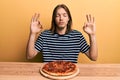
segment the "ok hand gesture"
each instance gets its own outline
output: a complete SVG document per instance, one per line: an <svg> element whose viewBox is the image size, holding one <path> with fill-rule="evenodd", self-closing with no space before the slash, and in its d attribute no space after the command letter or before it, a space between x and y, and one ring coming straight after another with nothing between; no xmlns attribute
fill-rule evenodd
<svg viewBox="0 0 120 80"><path fill-rule="evenodd" d="M41 26L39 19L38 21L39 16L40 15L35 13L33 17L32 18L30 28L31 28L31 32L32 34L36 34L40 32L41 30L42 32L42 24Z"/></svg>
<svg viewBox="0 0 120 80"><path fill-rule="evenodd" d="M95 24L94 17L93 17L89 14L90 15L86 15L87 21L88 22L84 23L83 30L89 35L94 35L96 30L95 27L96 27Z"/></svg>

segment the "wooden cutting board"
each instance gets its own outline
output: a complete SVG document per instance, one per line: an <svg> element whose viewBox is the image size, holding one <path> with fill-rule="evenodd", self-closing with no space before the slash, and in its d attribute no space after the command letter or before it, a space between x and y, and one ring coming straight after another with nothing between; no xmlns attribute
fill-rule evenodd
<svg viewBox="0 0 120 80"><path fill-rule="evenodd" d="M66 76L56 76L50 75L42 71L42 66L39 70L41 74L45 77L49 78L50 79L57 79L57 80L61 79L59 80L64 79L69 79L74 77L78 75L80 71L78 67L77 68L76 72L74 74Z"/></svg>

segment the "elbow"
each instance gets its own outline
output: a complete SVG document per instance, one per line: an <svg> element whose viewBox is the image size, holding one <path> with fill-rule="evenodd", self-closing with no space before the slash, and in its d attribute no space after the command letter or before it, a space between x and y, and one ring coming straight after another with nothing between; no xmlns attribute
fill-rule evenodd
<svg viewBox="0 0 120 80"><path fill-rule="evenodd" d="M97 61L97 58L92 58L91 60L93 61Z"/></svg>
<svg viewBox="0 0 120 80"><path fill-rule="evenodd" d="M27 61L28 60L33 58L29 56L26 56Z"/></svg>
<svg viewBox="0 0 120 80"><path fill-rule="evenodd" d="M28 60L34 58L28 54L30 53L27 53L26 58Z"/></svg>
<svg viewBox="0 0 120 80"><path fill-rule="evenodd" d="M91 60L92 61L97 61L98 57L98 52L92 52L89 56L89 57Z"/></svg>
<svg viewBox="0 0 120 80"><path fill-rule="evenodd" d="M26 50L26 59L28 60L32 58L30 57L28 52Z"/></svg>
<svg viewBox="0 0 120 80"><path fill-rule="evenodd" d="M36 53L34 52L30 53L32 52L27 52L26 58L29 59L31 59L35 57L37 53L36 51Z"/></svg>
<svg viewBox="0 0 120 80"><path fill-rule="evenodd" d="M97 61L98 56L91 56L90 60L91 59L93 61Z"/></svg>

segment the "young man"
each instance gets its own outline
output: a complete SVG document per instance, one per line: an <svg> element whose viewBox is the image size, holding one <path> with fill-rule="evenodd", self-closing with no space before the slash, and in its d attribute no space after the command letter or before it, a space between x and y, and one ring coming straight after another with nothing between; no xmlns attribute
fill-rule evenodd
<svg viewBox="0 0 120 80"><path fill-rule="evenodd" d="M51 26L50 30L46 30L42 32L42 26L38 20L39 16L39 14L35 14L32 18L30 29L30 34L27 49L27 58L30 59L34 57L38 52L42 52L43 54L43 61L46 62L57 60L64 60L73 62L77 62L78 55L80 52L85 53L86 56L92 60L95 61L97 60L98 53L97 48L95 29L95 24L94 17L91 17L91 15L86 15L87 21L84 25L83 28L84 31L88 34L90 42L90 47L87 43L81 32L77 31L78 30L73 30L71 29L72 23L72 18L69 10L66 5L62 4L56 6L53 12ZM38 37L37 34L40 34ZM36 39L37 37L37 41Z"/></svg>

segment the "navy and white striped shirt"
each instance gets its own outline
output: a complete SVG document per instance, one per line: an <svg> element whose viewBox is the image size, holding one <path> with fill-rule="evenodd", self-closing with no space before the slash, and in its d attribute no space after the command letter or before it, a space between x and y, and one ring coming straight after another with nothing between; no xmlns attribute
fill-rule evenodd
<svg viewBox="0 0 120 80"><path fill-rule="evenodd" d="M63 35L60 35L56 33L54 34L50 32L52 31L47 30L43 32L42 32L38 38L35 43L35 47L37 50L42 52L43 54L43 60L44 62L48 62L56 60L64 60L73 62L77 62L79 52L85 53L86 52L89 50L89 46L86 41L81 32L74 30L73 30L67 34Z"/></svg>

